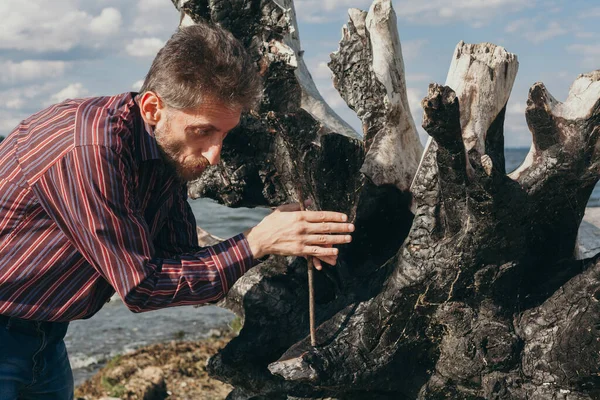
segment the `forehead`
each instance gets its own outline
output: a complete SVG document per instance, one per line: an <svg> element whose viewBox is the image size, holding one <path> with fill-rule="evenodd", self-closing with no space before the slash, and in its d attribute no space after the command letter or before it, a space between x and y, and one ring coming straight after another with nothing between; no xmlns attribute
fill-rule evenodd
<svg viewBox="0 0 600 400"><path fill-rule="evenodd" d="M198 107L181 110L175 110L175 116L183 123L190 125L209 124L220 130L230 130L238 124L241 114L241 108L237 107L233 107L220 102L207 101Z"/></svg>

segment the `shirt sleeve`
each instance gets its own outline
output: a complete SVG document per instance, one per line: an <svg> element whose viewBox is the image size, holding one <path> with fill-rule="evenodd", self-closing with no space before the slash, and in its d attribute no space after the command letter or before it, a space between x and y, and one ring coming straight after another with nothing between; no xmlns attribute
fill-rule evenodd
<svg viewBox="0 0 600 400"><path fill-rule="evenodd" d="M158 254L162 257L173 257L179 254L186 253L195 252L199 251L196 219L187 200L187 185L183 184L179 188L178 192L173 195L173 204L170 209L165 223L154 239L154 244Z"/></svg>
<svg viewBox="0 0 600 400"><path fill-rule="evenodd" d="M122 156L109 147L96 145L76 147L50 167L32 186L45 210L88 262L113 286L130 310L139 312L173 306L216 302L226 294L235 281L253 265L253 257L245 237L241 234L216 245L202 248L192 253L184 253L171 258L158 258L150 236L149 229L135 201L133 175L130 158Z"/></svg>

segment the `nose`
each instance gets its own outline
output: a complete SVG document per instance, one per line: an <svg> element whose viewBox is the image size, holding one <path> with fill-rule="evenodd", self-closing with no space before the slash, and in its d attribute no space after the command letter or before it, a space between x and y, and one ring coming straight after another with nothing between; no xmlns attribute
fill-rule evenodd
<svg viewBox="0 0 600 400"><path fill-rule="evenodd" d="M222 146L222 142L221 142L217 144L214 144L206 151L201 154L208 160L211 165L215 165L220 162L220 157Z"/></svg>

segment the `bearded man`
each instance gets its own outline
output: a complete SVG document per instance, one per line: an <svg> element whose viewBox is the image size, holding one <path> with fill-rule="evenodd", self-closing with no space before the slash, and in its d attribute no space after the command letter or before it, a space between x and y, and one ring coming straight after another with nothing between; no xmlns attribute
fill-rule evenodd
<svg viewBox="0 0 600 400"><path fill-rule="evenodd" d="M212 24L199 24L178 30L155 58L140 93L126 93L115 96L68 100L50 107L23 121L0 145L0 331L0 400L29 399L72 399L73 379L63 339L70 321L92 317L116 291L130 311L141 312L174 306L213 303L222 298L239 277L255 265L255 260L268 254L314 256L318 268L321 260L335 265L338 251L332 245L349 242L353 227L342 213L301 211L295 206L282 206L253 228L211 247L198 247L195 219L188 204L186 182L200 177L208 164L218 164L224 137L239 123L240 115L258 103L262 91L259 74L244 48L231 34Z"/></svg>

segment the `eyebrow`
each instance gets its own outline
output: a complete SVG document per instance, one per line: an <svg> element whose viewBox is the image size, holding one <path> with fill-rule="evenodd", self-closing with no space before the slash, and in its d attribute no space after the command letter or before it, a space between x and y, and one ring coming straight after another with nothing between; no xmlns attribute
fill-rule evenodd
<svg viewBox="0 0 600 400"><path fill-rule="evenodd" d="M198 123L200 124L191 124L185 127L186 130L191 129L204 129L208 131L220 131L214 125L210 124ZM241 120L231 129L231 130L235 129L241 125Z"/></svg>
<svg viewBox="0 0 600 400"><path fill-rule="evenodd" d="M200 128L208 130L217 131L218 129L211 124L191 124L186 127L186 129L195 129Z"/></svg>

